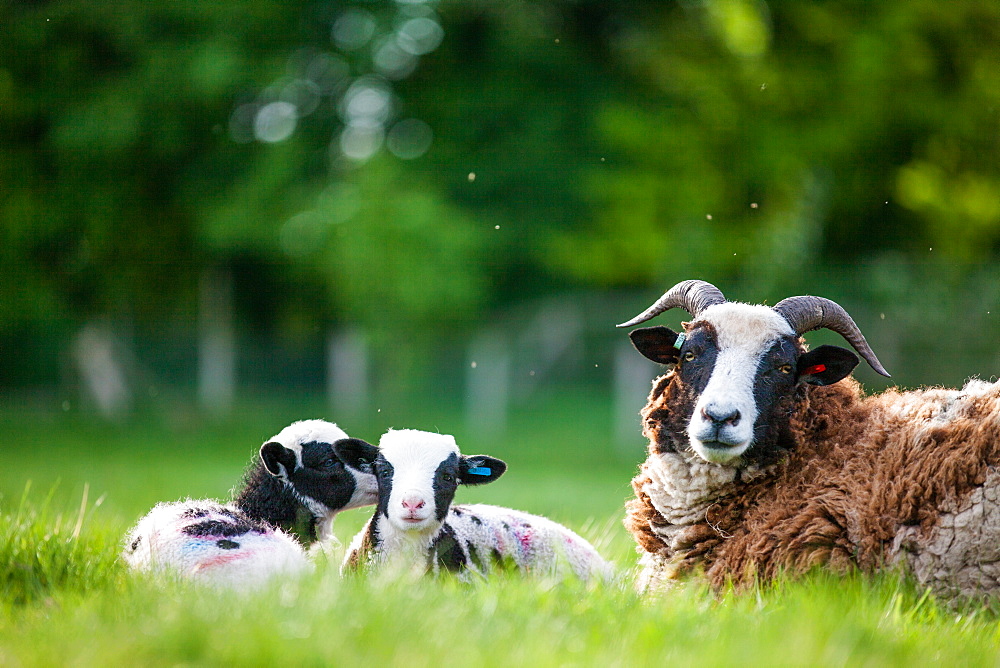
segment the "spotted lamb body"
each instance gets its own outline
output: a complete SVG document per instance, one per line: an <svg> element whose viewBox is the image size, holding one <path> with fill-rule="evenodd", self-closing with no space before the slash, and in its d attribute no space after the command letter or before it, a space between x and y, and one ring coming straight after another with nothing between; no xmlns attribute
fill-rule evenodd
<svg viewBox="0 0 1000 668"><path fill-rule="evenodd" d="M641 552L640 588L660 588L679 575L702 569L715 585L770 579L780 573L800 573L817 566L841 572L900 567L944 597L982 597L1000 590L1000 384L972 380L962 390L932 389L865 396L849 374L858 362L852 352L826 345L807 352L800 334L824 326L841 333L878 372L885 373L850 316L832 301L811 297L792 297L771 308L726 302L717 288L696 280L677 285L646 313L626 325L637 324L669 308L681 306L693 314L681 337L663 326L636 330L630 334L639 352L672 368L655 383L642 414L649 455L632 483L637 497L629 502L626 522Z"/></svg>
<svg viewBox="0 0 1000 668"><path fill-rule="evenodd" d="M259 584L276 575L301 573L312 567L301 544L292 534L296 532L305 543L329 538L333 517L341 510L373 504L378 496L374 476L345 468L333 450L332 442L348 437L337 425L320 420L307 420L293 423L260 447L260 458L249 467L233 502L225 504L210 499L157 504L127 535L122 558L135 570L169 570L197 580L225 586L244 587Z"/></svg>
<svg viewBox="0 0 1000 668"><path fill-rule="evenodd" d="M485 576L494 563L510 562L523 572L546 574L570 573L584 580L610 578L613 570L587 541L565 527L543 517L491 505L451 505L458 485L492 483L507 469L503 461L483 455L461 456L453 437L414 430L391 430L382 437L379 448L353 438L334 445L338 454L349 466L374 471L380 488L376 513L350 545L344 563L344 570L393 568L437 572L443 569L459 572L459 576L467 579L474 574Z"/></svg>

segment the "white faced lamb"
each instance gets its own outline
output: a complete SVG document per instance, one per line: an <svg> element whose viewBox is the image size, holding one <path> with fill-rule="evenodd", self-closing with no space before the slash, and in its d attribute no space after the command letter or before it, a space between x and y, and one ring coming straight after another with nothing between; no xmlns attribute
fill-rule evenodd
<svg viewBox="0 0 1000 668"><path fill-rule="evenodd" d="M796 574L818 566L842 572L900 566L944 597L977 597L1000 592L1000 385L971 380L962 390L931 389L864 396L849 374L859 361L851 351L827 345L808 352L800 335L823 326L841 334L877 372L888 376L847 311L828 299L807 296L787 298L773 307L727 302L718 288L701 281L684 281L667 292L649 310L622 326L635 325L673 307L685 308L692 316L680 335L665 327L638 329L629 334L636 348L650 359L668 365L668 372L656 380L642 413L644 434L649 440L648 457L632 483L637 497L629 502L626 523L643 553L640 587L661 586L680 574L703 569L716 586L770 579L781 573Z"/></svg>
<svg viewBox="0 0 1000 668"><path fill-rule="evenodd" d="M374 471L378 482L379 494L376 513L349 546L343 567L346 571L390 565L395 568L424 570L435 573L443 569L457 571L464 580L473 573L485 576L494 563L513 562L523 573L560 574L568 570L583 580L612 578L612 568L587 541L568 529L546 518L492 505L451 505L458 486L490 483L507 470L504 461L484 455L462 456L452 436L409 430L391 430L381 437L379 448L354 438L335 443L336 454L348 465L362 471Z"/></svg>
<svg viewBox="0 0 1000 668"><path fill-rule="evenodd" d="M329 537L334 516L341 510L373 504L378 497L374 475L346 468L333 451L332 443L348 436L334 424L319 419L294 422L261 446L259 461L255 460L246 472L233 502L226 505L210 499L157 504L126 536L123 560L135 570L170 570L195 579L228 586L245 587L259 584L274 575L299 573L311 567L302 546L290 533L297 529L302 541L310 542Z"/></svg>

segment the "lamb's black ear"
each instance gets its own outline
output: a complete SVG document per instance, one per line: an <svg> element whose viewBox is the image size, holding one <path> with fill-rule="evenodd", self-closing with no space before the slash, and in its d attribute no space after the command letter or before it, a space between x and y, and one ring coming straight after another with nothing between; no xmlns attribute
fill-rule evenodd
<svg viewBox="0 0 1000 668"><path fill-rule="evenodd" d="M348 467L364 473L371 473L375 462L379 454L378 447L356 438L340 439L332 444L336 454Z"/></svg>
<svg viewBox="0 0 1000 668"><path fill-rule="evenodd" d="M641 328L629 332L629 336L634 346L642 355L651 360L663 364L677 364L680 350L674 346L679 334L666 327L660 326L655 327Z"/></svg>
<svg viewBox="0 0 1000 668"><path fill-rule="evenodd" d="M466 456L462 455L460 461L460 483L467 485L475 485L489 483L495 481L506 471L507 466L505 462L496 458L484 455Z"/></svg>
<svg viewBox="0 0 1000 668"><path fill-rule="evenodd" d="M852 352L844 348L828 345L823 345L805 353L799 357L797 370L799 381L814 385L829 385L839 381L849 375L859 362L859 358Z"/></svg>
<svg viewBox="0 0 1000 668"><path fill-rule="evenodd" d="M277 442L268 442L261 446L260 451L260 457L266 469L271 475L282 478L286 478L290 472L294 471L297 465L296 453Z"/></svg>

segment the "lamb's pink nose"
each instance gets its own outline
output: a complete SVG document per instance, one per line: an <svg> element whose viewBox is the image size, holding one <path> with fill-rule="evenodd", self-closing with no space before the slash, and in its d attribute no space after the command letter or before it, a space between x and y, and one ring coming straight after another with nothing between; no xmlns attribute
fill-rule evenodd
<svg viewBox="0 0 1000 668"><path fill-rule="evenodd" d="M402 499L402 504L405 509L409 511L414 511L423 508L425 505L425 501L419 497L413 496L409 496Z"/></svg>

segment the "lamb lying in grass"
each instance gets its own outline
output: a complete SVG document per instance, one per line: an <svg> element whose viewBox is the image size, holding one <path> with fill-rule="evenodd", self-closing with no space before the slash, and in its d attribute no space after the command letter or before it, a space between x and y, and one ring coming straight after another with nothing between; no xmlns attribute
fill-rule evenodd
<svg viewBox="0 0 1000 668"><path fill-rule="evenodd" d="M451 505L458 486L491 483L507 470L504 461L484 455L461 456L452 436L409 430L389 430L376 447L358 439L341 440L333 446L346 465L360 472L375 472L379 491L376 513L348 548L343 567L345 571L389 566L404 569L417 568L435 573L443 569L459 572L464 579L471 573L483 576L498 562L510 562L523 572L557 575L568 571L583 580L612 578L612 568L587 541L563 526L539 516L490 505Z"/></svg>
<svg viewBox="0 0 1000 668"><path fill-rule="evenodd" d="M330 537L332 520L339 511L371 504L377 500L377 487L372 474L346 468L333 451L332 443L348 436L333 423L310 419L291 424L261 447L260 456L248 469L232 503L224 504L214 500L190 500L156 505L127 535L122 557L129 566L138 571L169 570L194 579L237 588L259 584L278 574L294 575L312 568L304 548L290 533L305 518L301 536L306 543Z"/></svg>

